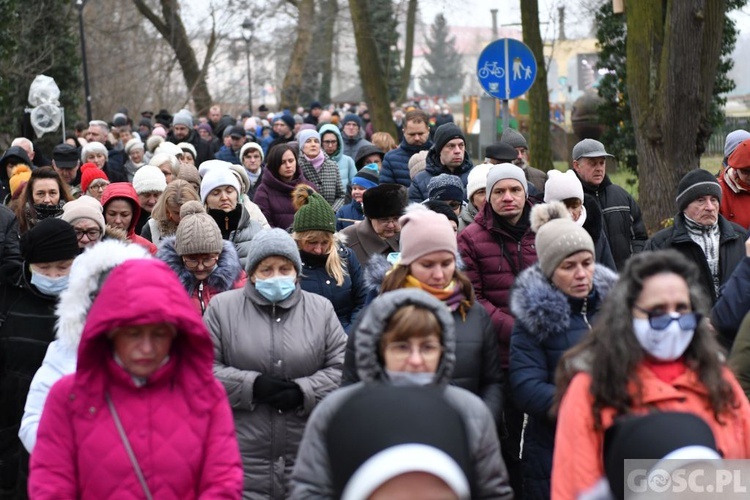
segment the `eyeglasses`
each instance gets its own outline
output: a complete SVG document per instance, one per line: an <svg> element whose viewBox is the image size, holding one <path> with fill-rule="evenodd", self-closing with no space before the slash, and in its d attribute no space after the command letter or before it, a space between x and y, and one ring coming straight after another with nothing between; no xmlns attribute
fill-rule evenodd
<svg viewBox="0 0 750 500"><path fill-rule="evenodd" d="M75 228L75 233L78 240L82 239L84 235L91 241L97 240L101 234L101 230L97 229L81 230Z"/></svg>
<svg viewBox="0 0 750 500"><path fill-rule="evenodd" d="M446 202L450 207L451 209L456 210L462 208L463 204L462 202L458 201L451 200Z"/></svg>
<svg viewBox="0 0 750 500"><path fill-rule="evenodd" d="M110 184L108 183L100 183L96 184L93 184L89 186L89 189L98 190L102 191Z"/></svg>
<svg viewBox="0 0 750 500"><path fill-rule="evenodd" d="M198 268L200 265L204 268L208 268L212 267L216 264L218 260L217 255L212 257L207 257L200 259L193 258L189 257L183 257L183 261L186 267L192 269Z"/></svg>
<svg viewBox="0 0 750 500"><path fill-rule="evenodd" d="M384 225L397 225L399 220L399 217L391 217L389 218L383 218L373 219Z"/></svg>
<svg viewBox="0 0 750 500"><path fill-rule="evenodd" d="M681 313L658 313L644 309L636 305L632 306L642 313L647 314L650 326L655 330L659 330L660 331L666 329L673 321L677 321L680 327L685 330L695 329L702 318L700 313L693 312L680 314Z"/></svg>
<svg viewBox="0 0 750 500"><path fill-rule="evenodd" d="M411 343L407 342L392 342L386 346L386 352L397 361L404 361L409 358L414 350ZM438 342L427 342L416 346L414 346L423 360L428 362L436 360L441 355L443 348Z"/></svg>

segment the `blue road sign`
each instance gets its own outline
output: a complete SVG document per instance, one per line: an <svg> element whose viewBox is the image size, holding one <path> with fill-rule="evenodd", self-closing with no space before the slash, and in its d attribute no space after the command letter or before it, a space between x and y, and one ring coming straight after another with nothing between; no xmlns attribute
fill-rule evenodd
<svg viewBox="0 0 750 500"><path fill-rule="evenodd" d="M517 40L508 38L503 38L495 41L486 46L480 55L477 65L477 78L484 89L493 97L506 100L517 97L525 93L533 85L537 71L537 64L533 54L527 45Z"/></svg>

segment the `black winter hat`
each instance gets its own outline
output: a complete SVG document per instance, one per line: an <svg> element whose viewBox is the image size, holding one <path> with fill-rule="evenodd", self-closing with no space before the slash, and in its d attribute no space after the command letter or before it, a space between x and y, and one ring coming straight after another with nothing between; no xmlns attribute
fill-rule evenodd
<svg viewBox="0 0 750 500"><path fill-rule="evenodd" d="M518 153L514 147L505 142L498 142L486 147L485 157L488 158L499 161L501 163L511 163L518 157Z"/></svg>
<svg viewBox="0 0 750 500"><path fill-rule="evenodd" d="M363 193L362 206L364 215L369 219L377 219L393 217L399 217L403 214L408 202L407 189L403 186L399 184L381 184L367 190Z"/></svg>
<svg viewBox="0 0 750 500"><path fill-rule="evenodd" d="M358 115L353 113L349 113L344 116L344 118L340 121L342 127L347 124L345 123L351 122L355 122L361 129L363 125L362 118Z"/></svg>
<svg viewBox="0 0 750 500"><path fill-rule="evenodd" d="M282 121L293 131L295 127L295 121L293 116L287 113L282 113L281 115L277 116L274 117L273 122L279 121L280 120Z"/></svg>
<svg viewBox="0 0 750 500"><path fill-rule="evenodd" d="M688 204L700 197L708 195L715 196L720 202L722 197L722 193L720 185L714 175L705 170L699 168L686 173L678 184L676 202L680 212L684 211Z"/></svg>
<svg viewBox="0 0 750 500"><path fill-rule="evenodd" d="M355 165L358 170L365 166L364 159L368 156L374 154L378 154L382 160L384 157L384 152L374 145L370 144L366 144L358 149L355 159Z"/></svg>
<svg viewBox="0 0 750 500"><path fill-rule="evenodd" d="M165 109L161 109L155 116L156 122L163 125L168 128L171 126L172 119L172 115Z"/></svg>
<svg viewBox="0 0 750 500"><path fill-rule="evenodd" d="M449 220L455 222L458 226L459 221L457 216L453 209L444 201L436 200L426 200L423 204L429 209L435 212L446 216Z"/></svg>
<svg viewBox="0 0 750 500"><path fill-rule="evenodd" d="M439 154L445 145L451 140L458 138L462 139L466 144L466 140L464 134L456 124L451 122L452 123L446 123L438 127L435 131L433 140L434 142L433 149Z"/></svg>
<svg viewBox="0 0 750 500"><path fill-rule="evenodd" d="M76 258L79 253L76 235L72 225L61 219L49 218L41 221L21 236L20 247L23 259L28 263L43 263Z"/></svg>

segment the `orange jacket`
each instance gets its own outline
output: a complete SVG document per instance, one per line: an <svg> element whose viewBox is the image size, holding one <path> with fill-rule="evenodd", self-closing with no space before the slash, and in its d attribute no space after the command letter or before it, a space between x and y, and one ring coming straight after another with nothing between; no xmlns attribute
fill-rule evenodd
<svg viewBox="0 0 750 500"><path fill-rule="evenodd" d="M592 412L593 398L589 391L591 380L590 374L582 372L575 376L563 398L558 416L551 483L551 500L574 500L583 492L589 489L604 476L602 453L604 431L595 432ZM732 373L727 368L722 369L724 378L730 382L739 406L731 415L720 415L724 425L717 422L709 405L707 391L699 381L695 372L688 370L669 384L661 380L648 368L640 366L637 373L643 383L643 405L632 409L632 414L644 414L654 410L688 412L695 414L705 420L713 431L720 454L727 459L750 458L750 404ZM603 430L612 425L616 411L606 407L601 413ZM635 394L635 387L631 386L631 394Z"/></svg>

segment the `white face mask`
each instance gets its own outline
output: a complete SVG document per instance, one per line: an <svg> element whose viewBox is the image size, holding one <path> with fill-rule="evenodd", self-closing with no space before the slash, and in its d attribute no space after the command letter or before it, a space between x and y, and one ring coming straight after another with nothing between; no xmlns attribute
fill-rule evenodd
<svg viewBox="0 0 750 500"><path fill-rule="evenodd" d="M676 360L682 356L692 340L694 333L694 329L683 330L680 326L678 321L674 320L663 330L657 330L650 326L648 318L633 318L633 328L636 337L643 349L653 357L662 361L672 361ZM680 316L676 314L672 316L676 318Z"/></svg>
<svg viewBox="0 0 750 500"><path fill-rule="evenodd" d="M386 372L393 386L426 386L433 382L435 373L429 372L410 372L396 371L385 369Z"/></svg>

